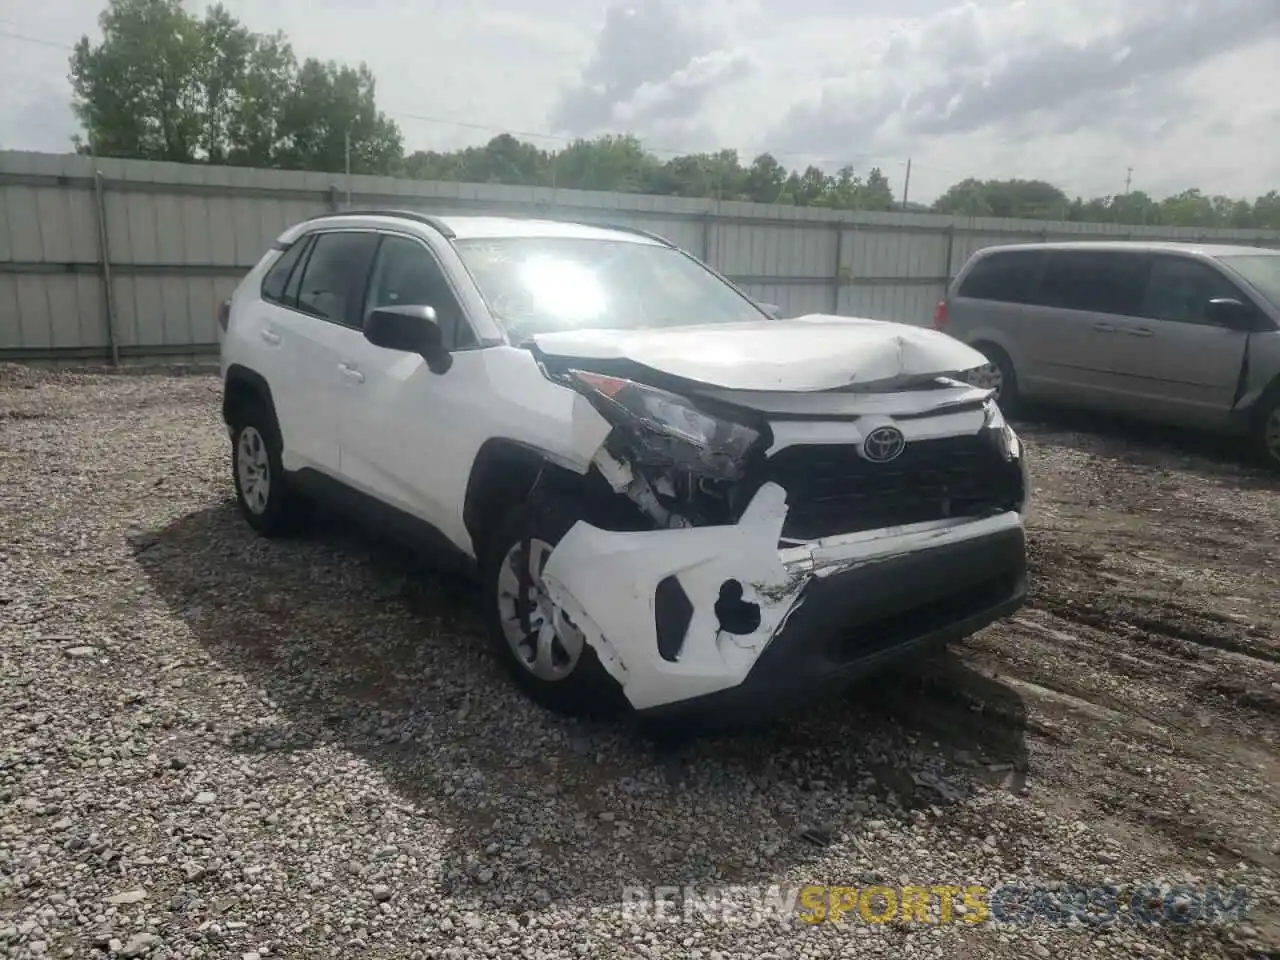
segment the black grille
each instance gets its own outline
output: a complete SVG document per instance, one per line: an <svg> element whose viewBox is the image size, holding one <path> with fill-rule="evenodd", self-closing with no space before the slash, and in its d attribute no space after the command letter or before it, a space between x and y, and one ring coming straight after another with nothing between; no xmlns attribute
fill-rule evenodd
<svg viewBox="0 0 1280 960"><path fill-rule="evenodd" d="M901 455L890 463L874 463L863 459L853 445L799 445L785 448L768 460L764 479L775 481L787 491L789 510L782 536L803 539L958 517L976 516L1013 508L1022 496L1022 480L1019 465L1005 460L986 431L975 435L909 442Z"/></svg>

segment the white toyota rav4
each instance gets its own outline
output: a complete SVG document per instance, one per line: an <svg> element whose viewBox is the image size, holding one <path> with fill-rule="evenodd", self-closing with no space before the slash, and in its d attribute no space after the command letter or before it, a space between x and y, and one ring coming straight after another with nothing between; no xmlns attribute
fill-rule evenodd
<svg viewBox="0 0 1280 960"><path fill-rule="evenodd" d="M220 317L225 420L232 440L234 483L246 521L266 536L294 530L311 505L328 502L480 576L487 630L518 682L540 703L567 712L624 702L648 716L703 710L759 715L972 633L1019 608L1027 594L1023 516L1029 484L1019 441L988 392L964 382L964 373L987 362L980 353L939 332L894 323L821 315L779 320L694 257L650 233L537 220L353 210L309 220L285 231L224 306Z"/></svg>

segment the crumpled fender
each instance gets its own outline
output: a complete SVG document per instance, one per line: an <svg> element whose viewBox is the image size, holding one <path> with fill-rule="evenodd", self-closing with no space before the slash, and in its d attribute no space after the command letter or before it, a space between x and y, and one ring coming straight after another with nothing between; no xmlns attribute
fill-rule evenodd
<svg viewBox="0 0 1280 960"><path fill-rule="evenodd" d="M571 617L636 710L648 708L730 688L741 683L795 605L810 575L787 570L778 554L778 544L787 511L785 491L775 483L762 485L737 524L636 532L610 532L579 521L551 552L542 575L549 597ZM665 661L658 652L655 618L655 595L659 582L675 574L694 607L678 662ZM743 586L743 600L760 606L759 627L751 634L737 635L721 630L713 608L722 584L732 578Z"/></svg>

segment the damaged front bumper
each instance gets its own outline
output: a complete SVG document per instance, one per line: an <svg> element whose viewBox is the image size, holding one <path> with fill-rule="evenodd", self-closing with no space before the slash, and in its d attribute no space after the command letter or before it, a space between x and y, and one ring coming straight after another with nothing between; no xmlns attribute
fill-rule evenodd
<svg viewBox="0 0 1280 960"><path fill-rule="evenodd" d="M780 543L787 510L785 490L774 482L762 485L737 524L635 532L611 532L580 521L553 550L542 573L550 596L580 628L634 708L650 713L704 706L719 711L738 705L755 714L811 697L819 686L846 684L894 658L963 638L1020 608L1026 595L1025 541L1021 514L1017 510L977 519L944 520L825 538L791 545Z"/></svg>

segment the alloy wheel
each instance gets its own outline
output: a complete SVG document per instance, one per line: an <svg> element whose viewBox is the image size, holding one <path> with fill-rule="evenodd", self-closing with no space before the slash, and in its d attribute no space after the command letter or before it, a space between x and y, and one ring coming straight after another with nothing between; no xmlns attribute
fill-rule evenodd
<svg viewBox="0 0 1280 960"><path fill-rule="evenodd" d="M241 430L238 441L236 464L239 484L242 496L249 510L256 515L261 515L266 511L270 496L271 480L270 463L266 443L258 430L250 425Z"/></svg>
<svg viewBox="0 0 1280 960"><path fill-rule="evenodd" d="M504 636L518 662L538 679L552 682L565 679L572 673L582 653L585 639L577 627L550 599L542 579L542 571L553 548L546 542L535 538L528 541L528 555L523 542L514 543L502 561L497 580L499 615ZM528 572L527 593L522 584L522 569ZM523 626L521 614L526 609L528 613L528 630Z"/></svg>

